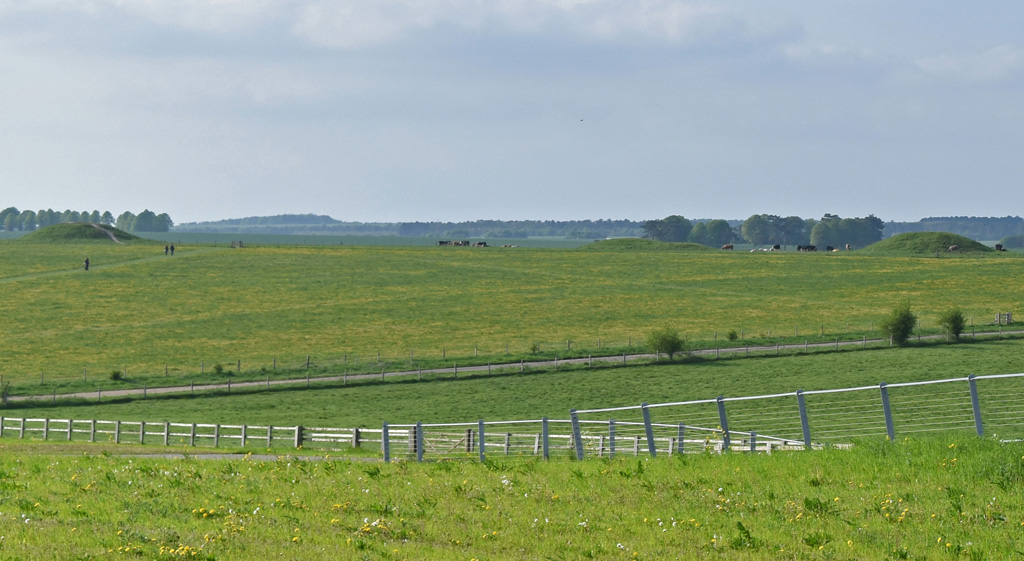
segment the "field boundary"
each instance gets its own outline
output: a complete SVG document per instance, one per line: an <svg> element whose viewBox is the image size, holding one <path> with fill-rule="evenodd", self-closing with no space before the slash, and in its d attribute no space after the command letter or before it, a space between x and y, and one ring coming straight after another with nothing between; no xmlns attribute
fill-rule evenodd
<svg viewBox="0 0 1024 561"><path fill-rule="evenodd" d="M599 457L739 452L766 453L851 446L858 438L887 438L932 432L970 434L1017 440L1024 438L1024 372L889 384L739 397L731 397L598 409L570 410L568 420L538 419L444 423L383 423L381 428L349 428L128 421L113 421L0 417L0 437L101 441L151 444L219 447L223 445L256 446L267 449L303 449L340 451L364 448L384 461L411 460L477 459L482 462L493 456L550 459L554 454L582 461L586 456Z"/></svg>
<svg viewBox="0 0 1024 561"><path fill-rule="evenodd" d="M222 382L150 387L144 383L142 388L104 389L100 386L94 391L59 393L55 390L47 394L4 395L4 405L21 402L35 402L80 399L101 401L106 398L177 396L211 392L225 392L265 389L293 386L310 388L312 384L343 383L401 378L422 380L424 375L436 377L487 374L533 370L556 370L563 366L591 366L596 363L613 366L639 362L661 361L659 353L623 353L615 355L593 356L574 358L511 362L459 367L455 362L452 367L388 371L384 369L379 373L368 373L321 376L311 376L308 371L305 378L273 379L268 375L266 379L233 382L230 378ZM834 342L778 344L691 350L685 353L690 356L709 358L728 358L780 356L783 351L839 350L845 348L893 346L888 339L863 337L857 340L841 340L838 336ZM1024 330L1009 331L972 333L964 336L973 339L1024 336ZM920 342L948 339L943 335L917 335L916 340Z"/></svg>

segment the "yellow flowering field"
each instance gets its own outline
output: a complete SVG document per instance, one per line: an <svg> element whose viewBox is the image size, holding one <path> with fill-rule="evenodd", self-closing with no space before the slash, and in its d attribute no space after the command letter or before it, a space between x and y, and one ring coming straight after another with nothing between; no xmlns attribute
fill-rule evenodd
<svg viewBox="0 0 1024 561"><path fill-rule="evenodd" d="M852 449L750 456L740 453L648 459L459 462L390 464L290 458L267 460L251 456L228 459L119 457L97 447L82 455L60 455L23 443L0 442L0 558L30 560L111 558L239 560L256 558L429 560L580 559L842 559L1010 559L1019 554L1024 533L1024 444L968 438L860 442Z"/></svg>

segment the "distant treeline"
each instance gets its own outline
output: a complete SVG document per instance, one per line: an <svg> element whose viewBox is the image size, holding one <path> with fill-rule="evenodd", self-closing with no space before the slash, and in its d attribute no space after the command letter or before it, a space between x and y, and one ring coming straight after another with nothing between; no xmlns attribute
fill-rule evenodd
<svg viewBox="0 0 1024 561"><path fill-rule="evenodd" d="M598 239L618 237L645 237L678 241L694 241L713 246L732 242L798 244L843 245L847 243L860 247L900 233L919 231L938 231L954 233L978 240L999 240L1007 236L1024 233L1024 218L948 217L926 218L916 222L884 222L872 215L862 218L842 218L828 213L819 219L758 214L745 220L687 219L677 215L658 220L639 221L623 220L574 220L570 221L510 220L481 220L462 222L344 222L325 215L303 214L282 215L179 224L172 227L175 232L331 235L357 235L423 237L440 239L557 237L583 239Z"/></svg>
<svg viewBox="0 0 1024 561"><path fill-rule="evenodd" d="M599 239L611 237L639 237L643 235L643 222L624 220L526 221L481 220L465 222L411 222L387 223L343 222L327 216L306 214L302 215L280 215L268 217L255 217L207 222L178 224L172 230L178 232L351 235L399 236L404 237L434 237L440 239L467 238L505 238L558 237L588 239Z"/></svg>
<svg viewBox="0 0 1024 561"><path fill-rule="evenodd" d="M28 210L21 211L13 206L0 211L0 227L6 231L31 231L55 224L73 222L100 224L112 226L127 232L168 232L174 223L166 213L157 214L147 209L137 215L126 210L115 218L109 210L101 213L97 210L87 211L74 211L70 210L56 211L49 209L36 211Z"/></svg>
<svg viewBox="0 0 1024 561"><path fill-rule="evenodd" d="M972 217L961 216L957 217L936 217L924 218L917 222L885 222L885 233L886 237L902 233L911 232L934 231L955 233L975 240L984 241L999 240L1008 236L1024 234L1024 219L1018 216L1008 216L1000 218L992 217Z"/></svg>

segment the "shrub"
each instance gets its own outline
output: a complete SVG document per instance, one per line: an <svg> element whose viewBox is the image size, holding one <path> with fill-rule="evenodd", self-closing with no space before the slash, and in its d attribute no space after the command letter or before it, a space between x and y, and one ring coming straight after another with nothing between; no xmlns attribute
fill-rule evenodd
<svg viewBox="0 0 1024 561"><path fill-rule="evenodd" d="M685 345L683 339L681 339L677 330L667 327L652 330L647 337L646 344L652 351L666 354L671 360L675 354L683 350Z"/></svg>
<svg viewBox="0 0 1024 561"><path fill-rule="evenodd" d="M110 380L115 381L119 381L123 379L123 375L121 371L119 370L112 370L109 376Z"/></svg>
<svg viewBox="0 0 1024 561"><path fill-rule="evenodd" d="M902 302L895 307L886 318L880 322L879 327L884 336L889 337L892 342L902 346L909 338L915 325L917 318L911 311L909 302Z"/></svg>
<svg viewBox="0 0 1024 561"><path fill-rule="evenodd" d="M966 326L966 319L961 311L958 307L954 307L942 313L939 317L939 324L946 329L947 333L951 335L958 341Z"/></svg>
<svg viewBox="0 0 1024 561"><path fill-rule="evenodd" d="M738 334L736 330L732 329L728 331L727 335L727 339L730 341L734 341L738 339Z"/></svg>
<svg viewBox="0 0 1024 561"><path fill-rule="evenodd" d="M220 375L224 373L224 366L218 363L213 366L213 372L218 375Z"/></svg>

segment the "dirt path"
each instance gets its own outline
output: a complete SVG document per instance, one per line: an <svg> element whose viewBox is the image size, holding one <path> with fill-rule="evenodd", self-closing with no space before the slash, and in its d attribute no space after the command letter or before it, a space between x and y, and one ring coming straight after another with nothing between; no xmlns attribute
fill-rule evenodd
<svg viewBox="0 0 1024 561"><path fill-rule="evenodd" d="M99 225L92 222L91 226L107 235L112 241L118 244L122 244L122 242L116 238L112 231L107 230Z"/></svg>

